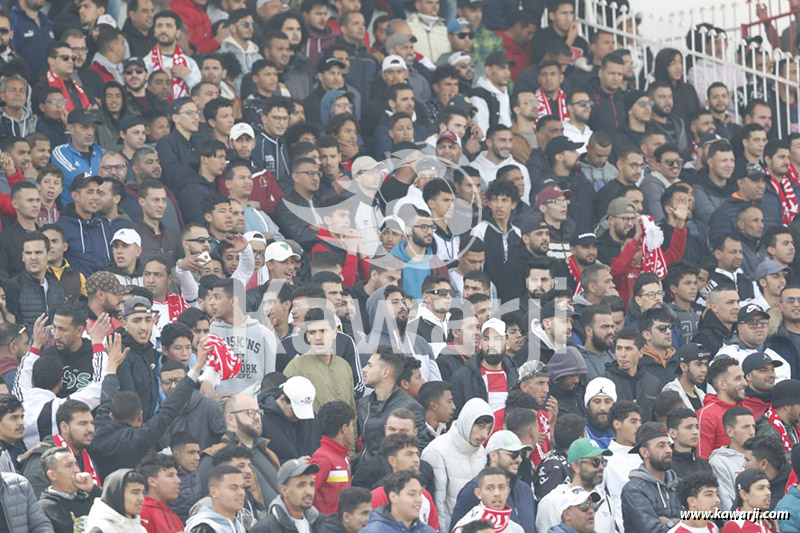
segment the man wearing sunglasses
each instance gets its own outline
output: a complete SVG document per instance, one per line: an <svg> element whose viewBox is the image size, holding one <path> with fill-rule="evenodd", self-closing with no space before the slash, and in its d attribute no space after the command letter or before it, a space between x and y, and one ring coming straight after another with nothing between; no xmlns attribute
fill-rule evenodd
<svg viewBox="0 0 800 533"><path fill-rule="evenodd" d="M565 519L578 524L588 521L589 508L591 508L595 524L587 530L575 529L581 531L604 533L613 533L615 529L613 515L608 496L602 485L607 458L612 455L611 451L597 446L588 438L579 438L570 445L567 456L567 461L571 469L571 482L558 486L540 500L536 515L536 531L547 531L554 527L555 531L560 531L557 525ZM591 499L591 506L578 508ZM565 508L565 502L574 503ZM580 512L573 513L572 509Z"/></svg>
<svg viewBox="0 0 800 533"><path fill-rule="evenodd" d="M596 493L589 493L579 490L574 490L566 495L559 503L558 509L560 512L561 522L547 531L554 533L570 533L573 531L577 533L593 533L601 530L595 526L597 509L600 504L596 497Z"/></svg>
<svg viewBox="0 0 800 533"><path fill-rule="evenodd" d="M453 298L458 295L458 291L452 288L449 277L433 274L425 278L422 285L423 303L419 308L417 318L409 324L409 328L431 344L436 358L447 343L448 323Z"/></svg>
<svg viewBox="0 0 800 533"><path fill-rule="evenodd" d="M683 164L677 145L665 144L655 150L653 157L653 163L648 165L649 171L645 175L640 185L644 198L644 212L652 217L657 224L664 219L664 210L661 204L661 199L666 188L678 182Z"/></svg>
<svg viewBox="0 0 800 533"><path fill-rule="evenodd" d="M475 519L478 508L490 514L492 510L510 509L508 533L516 531L528 533L535 531L536 504L530 485L519 479L519 468L523 460L531 452L531 447L522 443L517 435L507 430L501 430L492 435L487 444L487 468L462 488L458 496L451 520L451 529L458 532L458 525ZM488 469L496 470L495 476L503 475L506 479L505 498L501 498L498 492L490 496L486 482Z"/></svg>

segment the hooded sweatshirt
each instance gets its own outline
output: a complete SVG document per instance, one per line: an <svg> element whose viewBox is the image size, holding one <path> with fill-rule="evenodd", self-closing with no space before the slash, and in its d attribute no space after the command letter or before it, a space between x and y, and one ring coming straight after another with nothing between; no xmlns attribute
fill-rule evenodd
<svg viewBox="0 0 800 533"><path fill-rule="evenodd" d="M267 517L261 520L251 529L251 533L279 533L301 531L296 525L296 521L289 513L286 507L282 496L278 495L271 503ZM303 513L310 531L316 532L325 515L321 514L316 508L312 506Z"/></svg>
<svg viewBox="0 0 800 533"><path fill-rule="evenodd" d="M242 366L238 374L232 378L222 382L215 388L216 392L236 394L240 393L253 394L260 386L261 380L266 373L275 372L275 361L278 341L274 333L251 317L247 317L244 323L237 326L221 322L214 322L211 327L211 332L219 335L242 361Z"/></svg>
<svg viewBox="0 0 800 533"><path fill-rule="evenodd" d="M735 487L735 479L744 469L743 465L745 458L744 454L736 451L727 446L723 446L713 451L708 461L718 481L719 486L720 510L730 510L735 502L737 493Z"/></svg>
<svg viewBox="0 0 800 533"><path fill-rule="evenodd" d="M408 241L403 241L396 245L391 252L391 254L406 263L414 263L414 268L405 268L403 271L403 283L402 287L404 292L417 299L422 300L422 293L421 289L423 281L428 275L433 274L447 275L448 272L446 267L439 258L435 255L430 247L426 248L424 257L420 260L414 259L413 261L407 250Z"/></svg>
<svg viewBox="0 0 800 533"><path fill-rule="evenodd" d="M237 520L232 522L220 514L214 511L211 507L203 506L198 512L187 520L185 531L191 532L194 527L202 524L206 525L212 529L217 533L245 533L245 527Z"/></svg>
<svg viewBox="0 0 800 533"><path fill-rule="evenodd" d="M132 469L120 469L107 476L104 482L102 496L95 501L88 515L85 530L91 532L95 527L102 533L147 533L146 529L141 525L139 516L127 517L124 504L124 490L126 482L130 475L136 471Z"/></svg>
<svg viewBox="0 0 800 533"><path fill-rule="evenodd" d="M361 530L361 533L433 533L435 529L419 520L415 520L409 529L403 522L395 521L391 514L390 505L386 504L370 512L369 522L366 527ZM445 531L444 529L439 531Z"/></svg>
<svg viewBox="0 0 800 533"><path fill-rule="evenodd" d="M492 409L486 401L478 398L471 398L464 406L460 414L448 432L438 437L423 450L421 459L430 464L434 471L436 489L434 497L440 520L440 531L447 531L451 520L451 515L461 488L480 472L485 465L486 453L484 446L473 446L469 440L471 430L477 419L483 416L493 417Z"/></svg>
<svg viewBox="0 0 800 533"><path fill-rule="evenodd" d="M35 131L37 121L37 117L27 105L21 109L21 115L19 119L15 119L8 115L4 108L0 117L0 133L4 137L24 137Z"/></svg>

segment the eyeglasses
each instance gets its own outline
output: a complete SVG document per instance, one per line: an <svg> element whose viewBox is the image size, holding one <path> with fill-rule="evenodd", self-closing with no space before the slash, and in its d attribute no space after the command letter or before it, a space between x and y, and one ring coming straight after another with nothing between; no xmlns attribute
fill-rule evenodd
<svg viewBox="0 0 800 533"><path fill-rule="evenodd" d="M191 117L194 116L200 117L201 113L199 110L188 110L186 111L181 111L180 114L183 114Z"/></svg>
<svg viewBox="0 0 800 533"><path fill-rule="evenodd" d="M602 457L593 457L595 458L581 460L583 461L582 462L590 463L594 468L598 468L602 465L604 468L607 464L607 459L606 459Z"/></svg>
<svg viewBox="0 0 800 533"><path fill-rule="evenodd" d="M636 221L636 217L632 216L629 216L625 217L617 217L625 223L633 223Z"/></svg>
<svg viewBox="0 0 800 533"><path fill-rule="evenodd" d="M124 74L126 75L137 74L142 74L145 72L144 69L140 68L137 68L133 69L128 69L124 70Z"/></svg>
<svg viewBox="0 0 800 533"><path fill-rule="evenodd" d="M173 385L177 385L177 383L181 380L177 378L172 378L174 379L162 379L160 382L163 387L172 387Z"/></svg>
<svg viewBox="0 0 800 533"><path fill-rule="evenodd" d="M470 38L468 39L473 39L474 35L472 32L460 32L455 35L460 39L465 39Z"/></svg>
<svg viewBox="0 0 800 533"><path fill-rule="evenodd" d="M111 170L123 170L127 168L127 164L117 164L115 165L102 165L98 168L100 169Z"/></svg>
<svg viewBox="0 0 800 533"><path fill-rule="evenodd" d="M0 28L0 35L7 35L11 32L10 28Z"/></svg>
<svg viewBox="0 0 800 533"><path fill-rule="evenodd" d="M429 231L431 232L435 231L436 226L432 224L428 225L424 224L419 224L421 225L416 225L412 227L417 228L425 232Z"/></svg>
<svg viewBox="0 0 800 533"><path fill-rule="evenodd" d="M353 109L353 105L349 103L345 102L340 103L336 104L336 108L341 109Z"/></svg>
<svg viewBox="0 0 800 533"><path fill-rule="evenodd" d="M595 511L599 508L600 504L599 502L595 503L595 502L590 503L588 502L584 502L579 505L575 506L582 512L588 512L590 508L594 511Z"/></svg>
<svg viewBox="0 0 800 533"><path fill-rule="evenodd" d="M254 257L265 257L265 250L253 250Z"/></svg>
<svg viewBox="0 0 800 533"><path fill-rule="evenodd" d="M669 159L665 160L665 164L670 167L675 166L679 166L683 163L681 158L672 158L674 159Z"/></svg>
<svg viewBox="0 0 800 533"><path fill-rule="evenodd" d="M580 100L572 102L572 105L577 105L583 107L592 107L594 104L591 100L585 99L581 100Z"/></svg>
<svg viewBox="0 0 800 533"><path fill-rule="evenodd" d="M663 324L655 326L655 329L659 332L663 334L670 330L670 326L668 325Z"/></svg>
<svg viewBox="0 0 800 533"><path fill-rule="evenodd" d="M238 24L239 25L245 28L249 28L254 26L254 22L248 21L239 21Z"/></svg>
<svg viewBox="0 0 800 533"><path fill-rule="evenodd" d="M85 47L71 47L71 51L76 54L81 53L87 53L88 51L88 47L84 46ZM1 29L0 33L2 33Z"/></svg>
<svg viewBox="0 0 800 533"><path fill-rule="evenodd" d="M770 320L766 319L755 319L745 322L745 324L749 327L753 328L760 327L764 327L768 326Z"/></svg>
<svg viewBox="0 0 800 533"><path fill-rule="evenodd" d="M464 69L471 68L475 65L470 61L463 61L456 64L456 68L462 68Z"/></svg>
<svg viewBox="0 0 800 533"><path fill-rule="evenodd" d="M643 100L645 101L641 101L637 102L637 105L643 108L650 107L652 108L654 106L655 102L650 100Z"/></svg>
<svg viewBox="0 0 800 533"><path fill-rule="evenodd" d="M571 201L565 198L558 198L556 199L550 200L546 202L547 204L564 205L569 205L570 202Z"/></svg>
<svg viewBox="0 0 800 533"><path fill-rule="evenodd" d="M52 105L61 106L65 106L67 103L67 99L63 98L49 98L45 100L45 102Z"/></svg>
<svg viewBox="0 0 800 533"><path fill-rule="evenodd" d="M242 413L246 414L249 418L253 418L253 419L257 416L262 417L264 413L263 409L242 409L244 410L239 410L231 412L231 414L238 414Z"/></svg>
<svg viewBox="0 0 800 533"><path fill-rule="evenodd" d="M633 169L637 170L641 170L644 168L645 164L643 163L628 163L626 162L625 164Z"/></svg>
<svg viewBox="0 0 800 533"><path fill-rule="evenodd" d="M210 237L199 237L197 238L187 239L186 238L187 242L208 243L210 244L212 242L212 238Z"/></svg>
<svg viewBox="0 0 800 533"><path fill-rule="evenodd" d="M73 55L72 56L66 55L59 55L55 57L57 57L64 61L70 61L70 60L74 62L75 61L78 59L77 56Z"/></svg>
<svg viewBox="0 0 800 533"><path fill-rule="evenodd" d="M323 174L322 173L321 171L306 170L304 171L296 171L297 174L304 174L308 175L312 177L319 177Z"/></svg>
<svg viewBox="0 0 800 533"><path fill-rule="evenodd" d="M643 293L639 296L648 298L653 299L657 297L662 297L666 294L665 293L662 289L658 291L652 291L645 293Z"/></svg>
<svg viewBox="0 0 800 533"><path fill-rule="evenodd" d="M429 290L425 293L437 296L447 296L456 297L458 294L458 290L441 288L439 289L435 289Z"/></svg>
<svg viewBox="0 0 800 533"><path fill-rule="evenodd" d="M277 122L288 122L290 118L287 114L287 116L275 116L274 115L266 117Z"/></svg>
<svg viewBox="0 0 800 533"><path fill-rule="evenodd" d="M796 303L800 304L800 297L794 297L788 296L790 297L784 297L783 302L793 305Z"/></svg>

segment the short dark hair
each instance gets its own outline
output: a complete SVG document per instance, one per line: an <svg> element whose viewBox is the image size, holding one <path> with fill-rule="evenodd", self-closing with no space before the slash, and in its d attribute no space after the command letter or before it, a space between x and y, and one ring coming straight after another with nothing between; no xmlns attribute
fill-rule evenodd
<svg viewBox="0 0 800 533"><path fill-rule="evenodd" d="M379 357L380 361L390 367L394 378L399 382L399 379L402 373L406 355L400 353L394 352L393 348L389 345L378 345L375 352Z"/></svg>
<svg viewBox="0 0 800 533"><path fill-rule="evenodd" d="M484 479L489 476L502 475L507 479L511 479L509 475L504 469L497 467L493 467L487 466L480 471L476 477L476 481L478 486L480 486Z"/></svg>
<svg viewBox="0 0 800 533"><path fill-rule="evenodd" d="M619 400L613 404L609 411L608 417L609 423L613 426L613 421L624 422L633 412L640 415L642 414L640 406L635 402L627 400Z"/></svg>
<svg viewBox="0 0 800 533"><path fill-rule="evenodd" d="M166 324L162 330L160 339L161 341L162 349L168 349L179 338L185 337L191 341L193 338L193 334L190 327L184 324L178 322Z"/></svg>
<svg viewBox="0 0 800 533"><path fill-rule="evenodd" d="M347 403L343 401L332 401L321 406L316 417L319 422L320 432L325 436L329 438L336 437L343 425L349 424L355 418L355 414L351 406Z"/></svg>
<svg viewBox="0 0 800 533"><path fill-rule="evenodd" d="M55 315L69 317L73 327L84 327L88 319L88 307L80 298L71 298L61 305L56 309Z"/></svg>
<svg viewBox="0 0 800 533"><path fill-rule="evenodd" d="M736 425L738 417L747 415L752 416L755 418L753 412L749 409L745 407L741 406L736 406L726 410L722 417L722 423L724 428L730 427L734 427Z"/></svg>
<svg viewBox="0 0 800 533"><path fill-rule="evenodd" d="M390 493L399 494L408 483L413 479L419 480L419 475L415 472L402 470L400 471L394 472L388 475L384 479L384 490L388 499Z"/></svg>
<svg viewBox="0 0 800 533"><path fill-rule="evenodd" d="M752 452L752 454L757 461L766 460L773 468L780 469L786 461L786 454L783 446L778 438L772 435L757 435L746 440L743 445L744 449Z"/></svg>
<svg viewBox="0 0 800 533"><path fill-rule="evenodd" d="M340 518L346 513L353 513L361 504L371 504L372 498L372 494L368 489L360 487L349 487L342 490L338 495L337 512ZM327 5L327 1L317 0L310 1L320 3Z"/></svg>
<svg viewBox="0 0 800 533"><path fill-rule="evenodd" d="M581 312L581 323L585 326L591 325L594 321L595 316L600 315L611 315L611 311L610 308L600 305L590 305L583 308Z"/></svg>
<svg viewBox="0 0 800 533"><path fill-rule="evenodd" d="M401 450L408 447L418 448L419 443L416 436L410 435L403 433L395 433L385 437L381 444L381 455L386 458L397 455L396 454Z"/></svg>
<svg viewBox="0 0 800 533"><path fill-rule="evenodd" d="M204 117L207 121L212 120L216 120L216 116L219 109L233 106L233 102L229 99L222 97L217 97L207 102L204 108L203 113Z"/></svg>
<svg viewBox="0 0 800 533"><path fill-rule="evenodd" d="M659 308L652 308L643 313L639 321L639 328L641 332L650 330L656 322L664 322L671 325L672 323L672 313L665 307L661 307Z"/></svg>
<svg viewBox="0 0 800 533"><path fill-rule="evenodd" d="M166 188L163 182L159 180L153 179L146 179L138 186L139 197L143 198L147 198L151 190L165 190Z"/></svg>
<svg viewBox="0 0 800 533"><path fill-rule="evenodd" d="M683 400L678 392L674 390L664 390L657 395L653 404L653 416L655 420L662 417L667 417L673 410L684 407Z"/></svg>
<svg viewBox="0 0 800 533"><path fill-rule="evenodd" d="M708 383L717 389L718 383L720 378L727 374L729 368L735 366L739 366L739 362L736 359L726 356L715 358L709 365L706 378Z"/></svg>
<svg viewBox="0 0 800 533"><path fill-rule="evenodd" d="M431 402L437 401L448 391L453 391L449 383L445 381L430 381L423 384L418 391L417 401L422 405L423 409L427 410Z"/></svg>
<svg viewBox="0 0 800 533"><path fill-rule="evenodd" d="M583 417L577 414L572 413L568 413L558 417L553 433L556 446L563 450L567 450L573 442L584 435L585 429L585 421Z"/></svg>
<svg viewBox="0 0 800 533"><path fill-rule="evenodd" d="M405 381L409 382L412 377L413 371L420 369L422 364L421 361L412 356L405 356L404 364L403 365L403 369L398 379L398 383L401 381Z"/></svg>
<svg viewBox="0 0 800 533"><path fill-rule="evenodd" d="M508 196L513 202L519 202L519 191L516 185L515 185L509 181L503 180L493 180L489 185L486 192L486 196L489 200L502 195Z"/></svg>
<svg viewBox="0 0 800 533"><path fill-rule="evenodd" d="M39 231L33 231L25 234L22 239L22 248L24 249L25 243L32 242L43 241L46 251L49 252L50 248L50 244L49 239Z"/></svg>
<svg viewBox="0 0 800 533"><path fill-rule="evenodd" d="M59 428L62 422L69 424L71 421L74 414L79 413L91 412L90 407L85 403L81 401L72 399L68 399L56 410L56 423Z"/></svg>
<svg viewBox="0 0 800 533"><path fill-rule="evenodd" d="M619 331L615 337L614 342L615 349L619 340L629 340L633 341L638 350L642 350L645 345L645 341L639 330L631 327L625 327Z"/></svg>
<svg viewBox="0 0 800 533"><path fill-rule="evenodd" d="M718 81L716 81L709 85L706 92L708 98L710 99L711 91L714 89L721 88L725 88L729 93L730 91L725 83Z"/></svg>
<svg viewBox="0 0 800 533"><path fill-rule="evenodd" d="M186 431L177 431L171 435L169 443L169 447L172 449L180 448L188 444L200 444L199 439L192 434Z"/></svg>
<svg viewBox="0 0 800 533"><path fill-rule="evenodd" d="M50 391L54 389L61 382L64 372L63 365L60 358L54 355L41 356L33 365L32 372L32 382L34 387Z"/></svg>
<svg viewBox="0 0 800 533"><path fill-rule="evenodd" d="M112 398L112 406L111 413L116 421L127 423L131 423L138 415L142 410L142 405L139 395L133 391L120 391Z"/></svg>
<svg viewBox="0 0 800 533"><path fill-rule="evenodd" d="M666 424L667 429L676 429L680 424L684 420L688 418L697 418L697 415L695 411L684 407L672 411L667 415Z"/></svg>
<svg viewBox="0 0 800 533"><path fill-rule="evenodd" d="M684 508L688 509L688 497L697 498L703 488L708 487L719 488L718 480L712 471L697 471L679 480L676 488L679 500Z"/></svg>
<svg viewBox="0 0 800 533"><path fill-rule="evenodd" d="M641 296L641 291L645 285L658 283L660 286L661 281L657 275L651 272L644 272L637 278L634 284L633 290L635 296Z"/></svg>
<svg viewBox="0 0 800 533"><path fill-rule="evenodd" d="M165 470L173 468L177 471L181 469L177 459L173 456L151 451L141 460L136 470L147 480L152 477L157 477L161 470Z"/></svg>
<svg viewBox="0 0 800 533"><path fill-rule="evenodd" d="M214 466L209 472L208 483L209 487L218 485L223 479L226 475L235 474L241 474L241 470L230 465L219 464L221 465Z"/></svg>
<svg viewBox="0 0 800 533"><path fill-rule="evenodd" d="M248 448L244 446L231 444L224 447L215 454L212 458L212 465L215 466L228 463L234 459L246 458L247 459L252 459L252 451Z"/></svg>

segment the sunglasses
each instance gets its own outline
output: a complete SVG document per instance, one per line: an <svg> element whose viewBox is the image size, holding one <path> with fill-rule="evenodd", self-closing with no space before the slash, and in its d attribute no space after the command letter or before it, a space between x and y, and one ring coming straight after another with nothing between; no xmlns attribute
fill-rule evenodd
<svg viewBox="0 0 800 533"><path fill-rule="evenodd" d="M253 26L255 26L254 22L246 21L241 21L237 24L245 28L249 28Z"/></svg>
<svg viewBox="0 0 800 533"><path fill-rule="evenodd" d="M573 105L577 105L583 107L587 106L592 107L594 103L590 100L586 99L576 101L572 102Z"/></svg>
<svg viewBox="0 0 800 533"><path fill-rule="evenodd" d="M472 32L460 32L455 35L460 39L465 39L470 38L468 39L473 39L474 35Z"/></svg>
<svg viewBox="0 0 800 533"><path fill-rule="evenodd" d="M441 288L439 289L434 289L427 291L427 294L438 296L448 296L455 297L458 295L458 291L454 289L449 289Z"/></svg>
<svg viewBox="0 0 800 533"><path fill-rule="evenodd" d="M0 35L7 35L11 32L10 28L0 28Z"/></svg>
<svg viewBox="0 0 800 533"><path fill-rule="evenodd" d="M126 75L137 74L139 75L144 73L145 71L144 69L140 68L136 68L134 69L128 69L124 70L124 74Z"/></svg>
<svg viewBox="0 0 800 533"><path fill-rule="evenodd" d="M682 159L678 158L673 158L675 159L669 159L665 160L665 164L671 167L674 166L680 166L682 163Z"/></svg>
<svg viewBox="0 0 800 533"><path fill-rule="evenodd" d="M670 327L671 326L662 324L663 325L659 325L655 326L655 329L659 332L663 334L670 330Z"/></svg>
<svg viewBox="0 0 800 533"><path fill-rule="evenodd" d="M575 506L582 512L588 512L590 508L594 511L595 511L599 508L600 504L598 503L594 503L584 502L579 505Z"/></svg>
<svg viewBox="0 0 800 533"><path fill-rule="evenodd" d="M527 450L522 449L524 450L511 451L505 450L503 451L508 454L512 459L513 460L515 460L521 457L523 458L523 459L527 457Z"/></svg>
<svg viewBox="0 0 800 533"><path fill-rule="evenodd" d="M58 55L57 57L64 61L70 61L70 60L74 62L75 61L78 59L76 55L71 55L73 56L67 55Z"/></svg>
<svg viewBox="0 0 800 533"><path fill-rule="evenodd" d="M605 467L607 464L607 459L606 459L602 457L595 457L591 459L586 459L585 462L587 462L591 464L593 468L599 468L601 465Z"/></svg>
<svg viewBox="0 0 800 533"><path fill-rule="evenodd" d="M212 238L208 237L199 237L197 238L187 239L187 242L208 243L212 243Z"/></svg>

